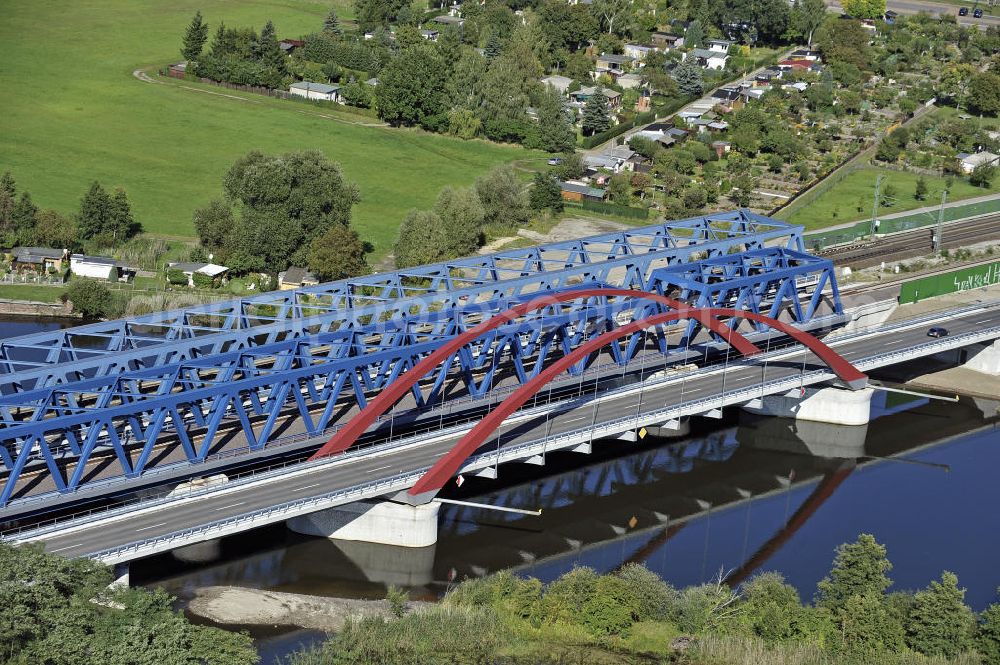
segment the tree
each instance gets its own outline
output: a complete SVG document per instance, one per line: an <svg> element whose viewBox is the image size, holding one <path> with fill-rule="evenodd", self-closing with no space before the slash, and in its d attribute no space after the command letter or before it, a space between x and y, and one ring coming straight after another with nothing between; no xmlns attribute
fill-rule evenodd
<svg viewBox="0 0 1000 665"><path fill-rule="evenodd" d="M335 7L332 6L324 19L323 26L323 32L333 35L337 35L338 36L342 34L342 29L339 22L339 18Z"/></svg>
<svg viewBox="0 0 1000 665"><path fill-rule="evenodd" d="M980 615L976 645L977 651L983 655L986 665L1000 665L1000 603L993 603Z"/></svg>
<svg viewBox="0 0 1000 665"><path fill-rule="evenodd" d="M489 60L493 60L500 56L503 50L503 44L499 36L496 32L491 32L491 33L484 47L484 56Z"/></svg>
<svg viewBox="0 0 1000 665"><path fill-rule="evenodd" d="M802 0L798 6L798 10L795 16L795 28L806 38L807 44L811 49L815 32L823 23L826 18L827 10L824 0Z"/></svg>
<svg viewBox="0 0 1000 665"><path fill-rule="evenodd" d="M114 195L110 198L109 211L106 226L103 232L110 235L115 244L124 241L138 233L141 227L134 219L126 192L121 188L116 188Z"/></svg>
<svg viewBox="0 0 1000 665"><path fill-rule="evenodd" d="M360 29L367 32L380 28L388 28L390 23L395 20L402 7L409 5L409 0L354 0L355 15Z"/></svg>
<svg viewBox="0 0 1000 665"><path fill-rule="evenodd" d="M988 115L1000 115L1000 74L993 72L982 72L973 76L969 83L967 100L970 108L975 112Z"/></svg>
<svg viewBox="0 0 1000 665"><path fill-rule="evenodd" d="M916 180L914 198L921 201L926 199L928 191L928 186L926 180L922 175Z"/></svg>
<svg viewBox="0 0 1000 665"><path fill-rule="evenodd" d="M818 583L817 603L837 613L844 610L847 600L853 596L863 596L867 594L881 597L892 583L888 576L892 566L886 555L886 548L877 542L874 537L868 534L861 534L855 542L838 546L830 574Z"/></svg>
<svg viewBox="0 0 1000 665"><path fill-rule="evenodd" d="M370 268L365 258L365 254L369 249L354 229L342 224L334 224L326 232L314 238L309 248L308 268L323 281L338 280L370 273Z"/></svg>
<svg viewBox="0 0 1000 665"><path fill-rule="evenodd" d="M859 19L882 19L886 11L886 4L885 0L843 0L842 6L845 13L854 18Z"/></svg>
<svg viewBox="0 0 1000 665"><path fill-rule="evenodd" d="M22 192L13 209L11 215L13 230L19 232L30 231L35 223L35 217L38 209L28 192Z"/></svg>
<svg viewBox="0 0 1000 665"><path fill-rule="evenodd" d="M610 128L611 123L607 104L608 100L602 89L598 86L593 94L586 101L583 112L582 127L585 134L591 135L605 131Z"/></svg>
<svg viewBox="0 0 1000 665"><path fill-rule="evenodd" d="M870 52L869 37L867 32L858 20L845 20L835 17L827 17L815 34L816 45L822 54L825 62L831 64L838 62L843 62L853 64L861 70L867 70L870 64Z"/></svg>
<svg viewBox="0 0 1000 665"><path fill-rule="evenodd" d="M957 578L953 573L944 571L940 582L932 581L927 589L916 592L906 628L908 646L926 655L953 658L972 648L976 627L974 614L964 601L965 590L959 588Z"/></svg>
<svg viewBox="0 0 1000 665"><path fill-rule="evenodd" d="M399 235L394 247L395 262L397 267L401 269L440 261L446 258L445 249L447 241L444 227L440 218L434 212L411 210L404 219L400 227Z"/></svg>
<svg viewBox="0 0 1000 665"><path fill-rule="evenodd" d="M672 75L678 86L681 93L688 96L697 96L702 94L704 90L704 85L702 77L702 70L695 58L689 56L675 68Z"/></svg>
<svg viewBox="0 0 1000 665"><path fill-rule="evenodd" d="M551 175L538 172L534 175L529 197L531 209L537 211L549 209L555 212L561 212L564 207L559 182Z"/></svg>
<svg viewBox="0 0 1000 665"><path fill-rule="evenodd" d="M207 40L208 30L208 25L203 22L201 12L197 11L187 29L183 38L183 45L181 51L183 58L188 61L194 61L198 59L201 54Z"/></svg>
<svg viewBox="0 0 1000 665"><path fill-rule="evenodd" d="M31 243L38 246L68 249L72 250L77 248L79 244L76 225L74 220L66 217L54 210L46 209L40 211L35 215L34 226L31 233Z"/></svg>
<svg viewBox="0 0 1000 665"><path fill-rule="evenodd" d="M272 22L268 20L262 30L260 36L258 44L258 59L264 65L283 73L287 70L286 57L281 50L275 27Z"/></svg>
<svg viewBox="0 0 1000 665"><path fill-rule="evenodd" d="M81 238L90 239L104 232L108 227L112 207L111 198L99 182L94 181L87 192L81 200L79 210L77 214L77 221Z"/></svg>
<svg viewBox="0 0 1000 665"><path fill-rule="evenodd" d="M5 662L24 663L119 665L124 663L168 665L250 665L259 661L248 634L193 625L171 606L174 599L161 590L129 589L106 589L112 575L106 566L86 559L68 559L45 553L40 545L17 546L2 544L0 548L0 600L3 604L6 620L0 623L0 641L3 645Z"/></svg>
<svg viewBox="0 0 1000 665"><path fill-rule="evenodd" d="M567 112L563 96L551 86L547 86L537 108L537 116L539 142L538 147L549 152L564 152L572 150L575 144L576 134L571 117Z"/></svg>
<svg viewBox="0 0 1000 665"><path fill-rule="evenodd" d="M633 4L632 0L594 0L591 6L594 13L598 18L602 27L607 29L607 34L611 34L615 32L616 24L618 27L618 32L622 33L627 23L628 16L633 11Z"/></svg>
<svg viewBox="0 0 1000 665"><path fill-rule="evenodd" d="M448 73L445 64L432 46L418 45L405 50L389 62L379 75L379 84L376 88L377 105L380 117L391 125L419 125L431 131L437 131L445 127L447 122L447 110L445 104L445 84Z"/></svg>
<svg viewBox="0 0 1000 665"><path fill-rule="evenodd" d="M193 220L201 245L212 250L217 250L223 246L226 235L234 229L235 223L232 207L224 201L214 198L207 207L196 209L193 214Z"/></svg>
<svg viewBox="0 0 1000 665"><path fill-rule="evenodd" d="M109 289L102 284L88 279L75 279L70 284L67 290L67 298L72 304L73 311L79 313L88 318L104 317L109 315L113 307L112 295Z"/></svg>
<svg viewBox="0 0 1000 665"><path fill-rule="evenodd" d="M988 188L992 186L992 182L996 176L997 171L997 167L984 163L975 167L969 177L969 183L976 187Z"/></svg>
<svg viewBox="0 0 1000 665"><path fill-rule="evenodd" d="M684 44L689 47L694 48L701 47L704 41L704 34L702 24L700 20L696 19L690 22L685 32Z"/></svg>
<svg viewBox="0 0 1000 665"><path fill-rule="evenodd" d="M484 213L482 206L476 194L470 189L458 189L446 187L441 190L432 212L441 220L445 237L445 252L448 258L464 257L474 254L482 244L483 240L482 228Z"/></svg>
<svg viewBox="0 0 1000 665"><path fill-rule="evenodd" d="M2 177L0 177L0 232L5 232L11 229L13 225L13 211L16 204L16 186L13 178L9 171L5 171Z"/></svg>
<svg viewBox="0 0 1000 665"><path fill-rule="evenodd" d="M498 231L513 231L527 223L529 216L529 208L526 194L516 172L507 164L495 168L487 174L477 179L475 183L475 189L484 211L483 225Z"/></svg>

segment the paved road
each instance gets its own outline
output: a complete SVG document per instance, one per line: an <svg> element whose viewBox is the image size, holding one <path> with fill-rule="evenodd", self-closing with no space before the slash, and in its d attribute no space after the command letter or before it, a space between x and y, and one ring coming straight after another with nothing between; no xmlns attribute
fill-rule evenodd
<svg viewBox="0 0 1000 665"><path fill-rule="evenodd" d="M148 514L126 515L115 521L44 539L48 551L68 556L84 556L104 549L171 533L175 531L272 506L294 499L320 495L378 479L426 468L453 447L461 433L421 445L356 458L332 467L327 466L290 477L283 476L268 483L235 488L223 494L210 494L203 498ZM560 413L550 418L514 416L500 430L499 445L536 440L546 435L588 428L594 422L608 421L635 414L641 398L643 409L653 409L695 398L712 396L727 390L752 386L763 379L763 366L734 366L724 377L721 373L697 377L683 383L673 383L609 399L600 404L596 413L590 405ZM889 337L877 336L831 344L847 359L856 361L927 342L926 328L921 326L910 330L900 331ZM1000 306L953 319L947 325L952 335L1000 325ZM797 375L802 366L801 354L769 363L766 369L766 380ZM492 439L480 451L495 450L499 439ZM805 368L818 367L816 359L810 356Z"/></svg>
<svg viewBox="0 0 1000 665"><path fill-rule="evenodd" d="M937 16L944 15L953 15L961 25L974 26L984 29L990 25L1000 26L1000 18L986 13L979 19L974 18L971 11L966 17L958 17L958 5L924 0L887 0L887 8L902 14L916 14L922 12ZM836 0L827 0L826 4L830 8L842 12L841 4ZM980 3L985 12L988 8L985 3ZM971 8L974 2L970 1L965 4Z"/></svg>

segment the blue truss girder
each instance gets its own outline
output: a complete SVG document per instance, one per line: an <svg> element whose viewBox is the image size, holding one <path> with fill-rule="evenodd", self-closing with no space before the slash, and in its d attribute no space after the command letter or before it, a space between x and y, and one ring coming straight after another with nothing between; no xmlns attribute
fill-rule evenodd
<svg viewBox="0 0 1000 665"><path fill-rule="evenodd" d="M503 296L522 299L540 292L565 289L581 281L596 281L620 286L643 287L651 269L706 255L721 256L733 251L760 248L769 242L782 241L790 248L802 249L801 229L743 210L609 234L321 285L121 320L14 338L0 343L0 392L7 394L55 384L69 384L84 378L165 364L322 332L369 329L404 315L466 306Z"/></svg>
<svg viewBox="0 0 1000 665"><path fill-rule="evenodd" d="M812 320L825 300L833 312L839 314L843 311L832 261L791 249L776 247L768 247L741 253L714 257L687 264L680 264L653 271L647 289L662 294L669 294L699 307L726 307L744 310L801 323ZM686 340L692 339L702 327L696 320L687 323ZM758 330L765 330L767 325L746 323ZM741 320L731 319L729 325L734 328L741 324Z"/></svg>

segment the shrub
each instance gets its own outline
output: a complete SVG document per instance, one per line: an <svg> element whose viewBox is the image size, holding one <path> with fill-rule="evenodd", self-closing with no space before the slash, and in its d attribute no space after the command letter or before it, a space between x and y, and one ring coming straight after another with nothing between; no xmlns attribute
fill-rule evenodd
<svg viewBox="0 0 1000 665"><path fill-rule="evenodd" d="M166 278L169 284L187 286L189 282L188 278L184 272L178 269L173 268L169 268L166 272Z"/></svg>
<svg viewBox="0 0 1000 665"><path fill-rule="evenodd" d="M216 287L216 282L211 276L201 273L196 272L192 274L192 281L195 287L202 289L210 289Z"/></svg>
<svg viewBox="0 0 1000 665"><path fill-rule="evenodd" d="M387 590L386 595L386 599L390 607L390 610L395 617L400 618L405 614L407 608L409 597L409 593L399 588L394 585L390 585Z"/></svg>
<svg viewBox="0 0 1000 665"><path fill-rule="evenodd" d="M595 593L585 602L580 611L583 623L592 634L598 637L620 635L627 631L635 619L633 598L629 585L619 576L605 576L598 579L595 586Z"/></svg>
<svg viewBox="0 0 1000 665"><path fill-rule="evenodd" d="M86 317L113 317L115 313L114 301L110 290L104 285L97 282L85 279L81 279L72 281L67 291L66 297L72 304L73 311L81 314Z"/></svg>
<svg viewBox="0 0 1000 665"><path fill-rule="evenodd" d="M579 609L584 606L596 592L599 577L594 570L588 567L578 567L565 574L547 586L541 604L541 615L544 621L552 623L579 623Z"/></svg>
<svg viewBox="0 0 1000 665"><path fill-rule="evenodd" d="M637 621L655 621L670 620L675 616L679 595L676 589L665 582L660 576L641 565L629 563L624 566L616 573L617 577L623 581L629 598L629 602Z"/></svg>

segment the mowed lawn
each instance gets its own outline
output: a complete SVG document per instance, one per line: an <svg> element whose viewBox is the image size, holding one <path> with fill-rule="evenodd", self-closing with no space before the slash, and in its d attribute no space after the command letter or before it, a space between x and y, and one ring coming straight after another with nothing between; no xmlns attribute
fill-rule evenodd
<svg viewBox="0 0 1000 665"><path fill-rule="evenodd" d="M880 173L883 177L881 186L884 193L889 184L895 189L893 205L880 207L879 214L884 215L939 204L945 185L945 178L925 176L929 191L924 200L919 201L914 196L918 174L875 168L863 168L849 174L812 202L787 213L780 211L774 216L813 229L870 218L872 210L875 182ZM948 200L953 201L998 193L998 186L987 189L971 186L966 178L955 176Z"/></svg>
<svg viewBox="0 0 1000 665"><path fill-rule="evenodd" d="M0 171L10 170L21 188L29 190L37 204L66 212L74 211L92 179L128 190L137 218L151 234L193 238L192 211L221 193L221 177L235 159L253 148L270 153L317 148L342 165L347 177L359 185L363 202L355 207L354 222L364 238L375 244L377 259L390 250L401 219L410 208L429 208L443 185L466 185L498 163L538 156L518 147L455 139L415 131L361 126L309 115L310 106L292 103L285 108L185 90L173 85L143 83L131 76L134 69L178 60L181 35L194 12L200 8L213 34L220 20L231 26L262 26L267 19L273 20L281 37L297 37L319 28L330 2L283 0L279 2L220 0L176 0L167 4L142 0L87 0L69 3L52 0L5 4L0 29Z"/></svg>

